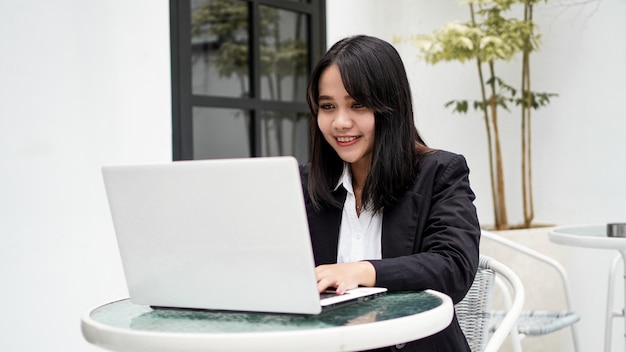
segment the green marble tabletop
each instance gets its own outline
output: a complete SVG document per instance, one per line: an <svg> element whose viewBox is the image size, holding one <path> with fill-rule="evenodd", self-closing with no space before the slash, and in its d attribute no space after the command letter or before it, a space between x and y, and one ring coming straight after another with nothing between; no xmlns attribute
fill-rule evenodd
<svg viewBox="0 0 626 352"><path fill-rule="evenodd" d="M81 329L84 337L89 343L111 351L124 352L220 352L235 351L240 352L345 351L359 351L400 344L435 334L449 325L454 315L454 307L449 296L433 290L427 290L422 292L408 292L388 293L383 296L363 302L337 307L317 315L303 315L172 309L152 309L147 306L137 305L126 299L102 305L84 314L81 320Z"/></svg>
<svg viewBox="0 0 626 352"><path fill-rule="evenodd" d="M142 331L176 333L233 333L302 330L346 326L377 322L418 314L438 307L442 302L441 298L427 292L402 292L398 293L389 293L381 297L367 301L334 308L317 315L310 316L286 314L275 314L174 309L153 309L147 306L135 305L129 299L109 303L92 310L89 316L93 321L110 327Z"/></svg>

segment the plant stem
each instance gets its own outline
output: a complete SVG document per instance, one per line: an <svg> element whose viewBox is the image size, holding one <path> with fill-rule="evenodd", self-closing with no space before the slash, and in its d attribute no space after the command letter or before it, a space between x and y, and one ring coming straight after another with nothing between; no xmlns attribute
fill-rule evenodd
<svg viewBox="0 0 626 352"><path fill-rule="evenodd" d="M522 69L522 99L526 99L521 103L522 121L522 134L521 138L522 146L522 191L523 201L524 227L530 227L534 216L534 204L532 196L532 175L531 152L531 119L532 97L530 77L530 53L532 49L530 41L531 33L525 39L523 50ZM532 4L528 1L524 6L524 22L529 23L532 19Z"/></svg>
<svg viewBox="0 0 626 352"><path fill-rule="evenodd" d="M487 137L487 143L489 160L490 178L491 185L494 216L494 226L496 229L502 226L503 221L502 217L502 213L500 205L500 199L498 196L498 188L496 185L497 176L496 171L496 161L494 155L494 141L491 124L490 125L489 111L487 107L488 102L485 85L485 81L482 69L482 61L478 55L476 60L478 72L481 94L483 105L482 109L484 115L484 119ZM471 2L469 5L472 25L476 26L474 6Z"/></svg>
<svg viewBox="0 0 626 352"><path fill-rule="evenodd" d="M494 139L495 167L496 189L497 197L496 210L499 214L499 222L496 222L496 229L500 230L509 228L506 207L503 164L500 139L497 115L497 105L496 80L492 79L490 84L491 90L491 96L489 102L491 113L491 119L493 130ZM495 65L493 59L489 63L490 74L493 79L495 76Z"/></svg>

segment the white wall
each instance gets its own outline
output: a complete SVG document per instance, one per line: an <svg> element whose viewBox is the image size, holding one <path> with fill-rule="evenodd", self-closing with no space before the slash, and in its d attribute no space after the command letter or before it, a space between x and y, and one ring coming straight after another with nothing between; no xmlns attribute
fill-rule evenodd
<svg viewBox="0 0 626 352"><path fill-rule="evenodd" d="M0 351L100 351L83 340L80 331L80 316L90 308L127 295L99 170L102 164L138 161L171 161L171 123L168 0L118 0L96 1L70 0L0 1L0 237L0 299L2 303L0 325Z"/></svg>
<svg viewBox="0 0 626 352"><path fill-rule="evenodd" d="M622 0L604 0L580 2L552 0L549 5L538 5L534 12L544 37L541 51L533 56L533 85L536 90L559 93L548 107L535 113L533 123L535 204L537 221L560 225L626 221L626 103L626 41L623 36L626 31L626 2ZM442 63L430 67L417 58L418 51L409 44L396 44L404 60L412 84L418 128L431 146L465 154L471 169L471 181L478 198L476 202L481 220L485 225L493 222L483 125L479 116L454 115L442 107L447 100L476 97L477 78L474 64ZM451 20L468 20L468 10L456 1L398 0L385 1L367 0L328 0L327 5L329 45L346 36L356 34L369 34L391 41L395 35L429 33ZM575 308L584 315L580 324L582 351L598 351L602 349L604 325L603 316L609 261L618 252L568 247L569 260L566 264L573 278ZM519 180L517 114L500 118L507 141L504 147L508 160L506 177L513 183ZM520 222L520 192L512 186L507 186L511 223ZM623 349L623 322L617 320L614 332L614 349ZM502 76L512 81L519 70L516 62L509 67L499 67Z"/></svg>
<svg viewBox="0 0 626 352"><path fill-rule="evenodd" d="M0 322L0 351L97 351L83 340L79 328L79 316L95 305L127 295L99 171L101 165L109 163L171 160L171 123L168 0L102 1L64 0L0 1L0 236L0 277L3 306ZM536 12L544 34L544 48L535 57L535 86L561 95L535 119L535 174L537 219L560 224L625 221L626 166L624 162L626 121L626 43L621 36L626 32L626 3L622 0L601 0L567 10L559 6ZM473 94L476 78L472 67L455 64L425 65L416 58L417 51L408 44L398 45L410 74L415 96L418 127L432 146L464 153L468 158L482 222L491 222L482 127L477 117L453 115L441 107L446 100ZM367 33L389 40L396 34L428 33L451 19L465 20L468 12L453 0L442 1L410 0L327 0L329 44L348 34ZM584 351L600 351L603 325L601 301L611 252L571 248L572 269L578 307L583 314Z"/></svg>

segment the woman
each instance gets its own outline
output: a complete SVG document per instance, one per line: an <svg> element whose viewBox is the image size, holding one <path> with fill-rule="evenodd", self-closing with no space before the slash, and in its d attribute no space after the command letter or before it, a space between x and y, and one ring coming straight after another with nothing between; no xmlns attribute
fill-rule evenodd
<svg viewBox="0 0 626 352"><path fill-rule="evenodd" d="M399 54L389 43L370 36L355 36L339 41L320 60L311 75L307 95L311 116L312 150L311 163L302 168L302 177L320 292L334 287L339 294L358 286L380 286L392 291L434 289L448 294L455 303L462 299L471 285L477 268L480 230L473 201L475 197L469 185L467 164L462 156L427 147L415 128L409 83ZM391 348L404 347L402 351L470 351L455 316L450 326L441 332L430 337Z"/></svg>

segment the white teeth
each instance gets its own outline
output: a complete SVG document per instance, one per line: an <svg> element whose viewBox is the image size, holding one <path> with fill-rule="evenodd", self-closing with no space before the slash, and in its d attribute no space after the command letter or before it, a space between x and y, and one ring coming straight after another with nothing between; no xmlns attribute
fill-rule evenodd
<svg viewBox="0 0 626 352"><path fill-rule="evenodd" d="M343 143L352 141L358 138L356 137L337 137L337 139L338 141Z"/></svg>

